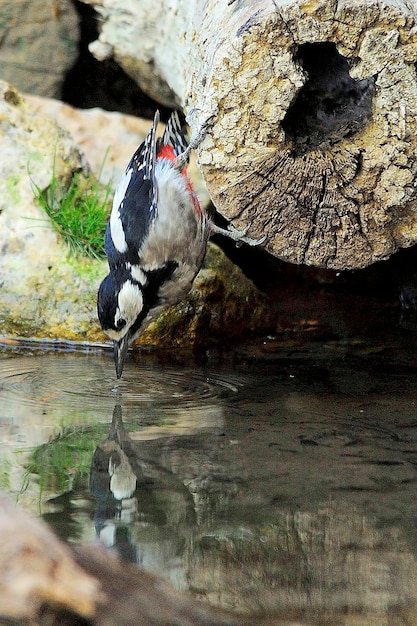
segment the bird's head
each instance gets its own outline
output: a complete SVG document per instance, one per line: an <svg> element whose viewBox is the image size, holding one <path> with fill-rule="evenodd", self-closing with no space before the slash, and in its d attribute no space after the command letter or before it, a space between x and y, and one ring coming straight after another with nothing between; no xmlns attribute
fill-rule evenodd
<svg viewBox="0 0 417 626"><path fill-rule="evenodd" d="M119 267L110 271L99 287L97 303L98 317L103 330L114 343L115 364L117 377L121 377L128 348L139 334L143 321L147 314L147 310L144 304L144 296L141 284L136 281L125 267Z"/></svg>

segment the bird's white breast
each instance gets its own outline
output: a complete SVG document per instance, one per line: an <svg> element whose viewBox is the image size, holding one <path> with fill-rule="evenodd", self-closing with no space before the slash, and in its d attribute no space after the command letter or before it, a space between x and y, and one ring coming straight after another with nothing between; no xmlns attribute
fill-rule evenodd
<svg viewBox="0 0 417 626"><path fill-rule="evenodd" d="M120 216L120 207L124 198L134 170L131 168L125 172L119 183L114 195L112 209L110 217L110 231L112 240L116 250L120 253L125 253L128 248Z"/></svg>

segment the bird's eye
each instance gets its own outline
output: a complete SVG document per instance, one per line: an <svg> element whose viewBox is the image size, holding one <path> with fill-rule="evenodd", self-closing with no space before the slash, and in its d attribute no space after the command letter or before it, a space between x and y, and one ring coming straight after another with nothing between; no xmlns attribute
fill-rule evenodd
<svg viewBox="0 0 417 626"><path fill-rule="evenodd" d="M120 330L125 327L126 324L126 320L122 318L121 318L117 321L116 325L116 329L119 330Z"/></svg>

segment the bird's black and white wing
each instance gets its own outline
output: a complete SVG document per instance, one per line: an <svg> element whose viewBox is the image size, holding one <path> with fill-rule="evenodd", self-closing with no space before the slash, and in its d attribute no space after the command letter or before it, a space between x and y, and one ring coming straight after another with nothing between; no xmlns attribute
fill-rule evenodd
<svg viewBox="0 0 417 626"><path fill-rule="evenodd" d="M157 205L157 186L155 178L156 151L157 147L156 136L156 129L159 122L159 111L155 115L153 124L145 140L133 155L121 179L115 192L111 214L107 228L105 240L105 248L110 268L114 267L125 261L135 263L142 243L149 230L149 226L156 217Z"/></svg>

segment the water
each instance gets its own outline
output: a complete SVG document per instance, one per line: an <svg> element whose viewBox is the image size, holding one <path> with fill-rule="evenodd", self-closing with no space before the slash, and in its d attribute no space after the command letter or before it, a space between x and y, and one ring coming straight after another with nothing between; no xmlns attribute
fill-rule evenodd
<svg viewBox="0 0 417 626"><path fill-rule="evenodd" d="M203 365L144 354L129 357L122 381L115 381L112 353L99 348L80 351L43 349L34 345L4 347L0 367L0 484L24 507L37 512L62 537L71 542L99 539L124 557L164 576L180 589L187 589L218 606L245 611L266 610L283 617L299 615L305 623L370 625L417 624L417 532L417 397L416 360L412 343L405 337L389 344L359 341L268 341L227 354L208 357Z"/></svg>

